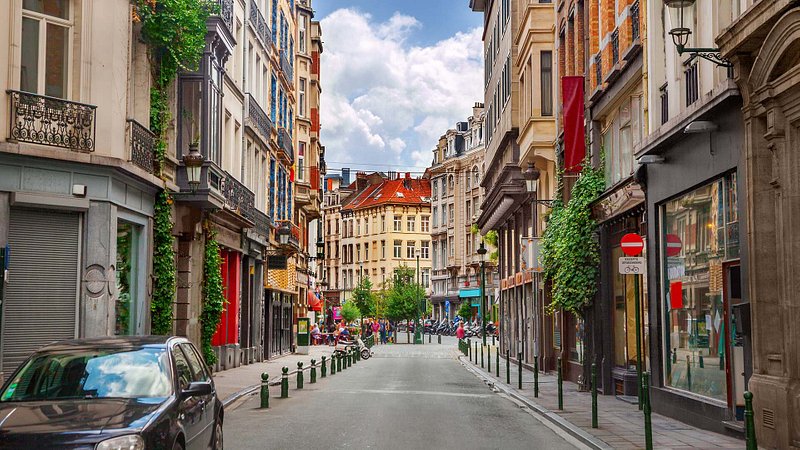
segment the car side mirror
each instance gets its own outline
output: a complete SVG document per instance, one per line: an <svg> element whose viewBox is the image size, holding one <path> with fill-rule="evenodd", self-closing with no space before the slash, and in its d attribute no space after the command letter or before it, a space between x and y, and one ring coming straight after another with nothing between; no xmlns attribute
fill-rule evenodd
<svg viewBox="0 0 800 450"><path fill-rule="evenodd" d="M212 392L212 387L211 382L191 382L181 393L181 399L184 399L192 397L210 395Z"/></svg>

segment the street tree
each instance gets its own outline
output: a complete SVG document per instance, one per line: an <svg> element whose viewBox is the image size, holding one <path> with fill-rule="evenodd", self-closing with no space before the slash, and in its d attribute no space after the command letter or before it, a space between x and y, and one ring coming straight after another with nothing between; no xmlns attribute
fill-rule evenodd
<svg viewBox="0 0 800 450"><path fill-rule="evenodd" d="M392 320L405 320L409 323L413 322L418 310L419 303L424 299L424 291L421 286L414 281L415 270L405 266L401 266L395 270L391 288L388 290L387 305L387 316ZM407 335L410 342L410 329L407 327Z"/></svg>
<svg viewBox="0 0 800 450"><path fill-rule="evenodd" d="M472 319L472 308L470 300L464 300L461 304L456 314L464 320L464 321L468 321Z"/></svg>
<svg viewBox="0 0 800 450"><path fill-rule="evenodd" d="M361 318L375 316L376 304L376 297L372 290L373 286L369 278L362 278L358 285L354 288L353 293L352 301L359 310Z"/></svg>
<svg viewBox="0 0 800 450"><path fill-rule="evenodd" d="M346 323L349 324L357 318L359 317L360 312L358 308L352 300L348 302L344 303L341 309L341 314Z"/></svg>

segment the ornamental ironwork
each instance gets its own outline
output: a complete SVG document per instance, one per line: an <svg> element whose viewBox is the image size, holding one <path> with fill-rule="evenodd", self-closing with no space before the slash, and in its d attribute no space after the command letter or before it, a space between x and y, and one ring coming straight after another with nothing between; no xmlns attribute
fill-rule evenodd
<svg viewBox="0 0 800 450"><path fill-rule="evenodd" d="M271 31L264 17L256 4L255 0L250 0L250 23L254 28L258 37L267 50L271 50L274 45L272 40Z"/></svg>
<svg viewBox="0 0 800 450"><path fill-rule="evenodd" d="M8 90L11 100L10 136L14 140L65 148L80 152L93 152L95 148L96 106L57 98L18 91Z"/></svg>
<svg viewBox="0 0 800 450"><path fill-rule="evenodd" d="M234 31L233 24L234 13L233 8L233 0L217 0L220 7L220 11L219 16L220 16L230 32L233 34Z"/></svg>
<svg viewBox="0 0 800 450"><path fill-rule="evenodd" d="M226 172L223 188L223 195L226 201L226 207L227 207L241 216L249 219L253 217L253 212L255 200L255 194L246 187L234 177L230 174Z"/></svg>
<svg viewBox="0 0 800 450"><path fill-rule="evenodd" d="M278 130L278 145L281 150L285 153L287 157L290 162L294 162L294 158L292 138L286 130L285 128L281 127Z"/></svg>
<svg viewBox="0 0 800 450"><path fill-rule="evenodd" d="M639 39L640 35L639 10L639 1L637 0L630 7L631 22L632 30L632 40Z"/></svg>
<svg viewBox="0 0 800 450"><path fill-rule="evenodd" d="M293 80L293 68L287 56L285 51L280 52L280 60L281 68L290 84L292 84Z"/></svg>
<svg viewBox="0 0 800 450"><path fill-rule="evenodd" d="M155 134L137 121L132 119L128 119L129 145L129 161L148 172L154 174L154 150L156 139Z"/></svg>
<svg viewBox="0 0 800 450"><path fill-rule="evenodd" d="M273 123L268 116L258 104L254 97L250 94L248 94L246 125L250 126L262 134L264 141L268 144L273 127Z"/></svg>
<svg viewBox="0 0 800 450"><path fill-rule="evenodd" d="M615 29L611 36L612 52L612 65L618 64L619 60L619 30Z"/></svg>
<svg viewBox="0 0 800 450"><path fill-rule="evenodd" d="M594 57L596 83L598 87L602 86L602 58L601 53L599 53Z"/></svg>
<svg viewBox="0 0 800 450"><path fill-rule="evenodd" d="M246 217L254 223L254 230L263 236L268 237L270 229L271 221L269 217L266 214L255 208L253 208L252 212L252 217Z"/></svg>

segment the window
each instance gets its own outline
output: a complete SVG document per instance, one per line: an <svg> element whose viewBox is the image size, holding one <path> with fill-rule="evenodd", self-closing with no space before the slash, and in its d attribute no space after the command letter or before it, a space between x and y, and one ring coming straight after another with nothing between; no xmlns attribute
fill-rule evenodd
<svg viewBox="0 0 800 450"><path fill-rule="evenodd" d="M435 200L438 198L438 180L434 180L433 182L432 193L432 199Z"/></svg>
<svg viewBox="0 0 800 450"><path fill-rule="evenodd" d="M467 215L468 216L469 216L471 209L472 205L471 204L471 200L466 200L466 203L465 208L466 206L465 212Z"/></svg>
<svg viewBox="0 0 800 450"><path fill-rule="evenodd" d="M445 205L443 205L442 208L442 215L441 219L440 226L445 226L447 222L447 210L445 209Z"/></svg>
<svg viewBox="0 0 800 450"><path fill-rule="evenodd" d="M304 181L305 177L304 175L305 171L304 160L305 162L305 157L306 143L301 141L298 144L298 153L297 176L297 181Z"/></svg>
<svg viewBox="0 0 800 450"><path fill-rule="evenodd" d="M369 248L368 244L365 243L364 248L364 261L368 261L369 259Z"/></svg>
<svg viewBox="0 0 800 450"><path fill-rule="evenodd" d="M306 88L307 80L304 78L300 78L299 81L299 101L298 99L299 106L298 117L306 117Z"/></svg>
<svg viewBox="0 0 800 450"><path fill-rule="evenodd" d="M400 240L395 240L394 243L394 250L393 254L394 258L402 258L402 241Z"/></svg>
<svg viewBox="0 0 800 450"><path fill-rule="evenodd" d="M407 216L407 231L410 232L414 232L415 230L416 216Z"/></svg>
<svg viewBox="0 0 800 450"><path fill-rule="evenodd" d="M360 244L356 244L356 260L354 260L358 262L362 261L361 258L361 246Z"/></svg>
<svg viewBox="0 0 800 450"><path fill-rule="evenodd" d="M426 269L422 269L422 283L423 287L428 288L430 285L430 269L424 268Z"/></svg>
<svg viewBox="0 0 800 450"><path fill-rule="evenodd" d="M449 256L452 257L454 256L454 252L453 237L449 235L448 240Z"/></svg>
<svg viewBox="0 0 800 450"><path fill-rule="evenodd" d="M308 17L304 15L300 15L299 30L299 45L298 49L301 54L306 54L306 39L307 31Z"/></svg>
<svg viewBox="0 0 800 450"><path fill-rule="evenodd" d="M381 240L381 259L385 259L386 247L386 242L385 240Z"/></svg>
<svg viewBox="0 0 800 450"><path fill-rule="evenodd" d="M542 116L553 116L552 72L552 51L542 51L540 55L541 65L541 112Z"/></svg>
<svg viewBox="0 0 800 450"><path fill-rule="evenodd" d="M50 0L46 1L24 0L23 5L20 72L20 90L55 97L64 98L68 97L72 24L70 20L70 0Z"/></svg>
<svg viewBox="0 0 800 450"><path fill-rule="evenodd" d="M686 87L686 106L693 104L699 97L698 65L696 62L688 66L689 67L684 72L686 80L685 79Z"/></svg>
<svg viewBox="0 0 800 450"><path fill-rule="evenodd" d="M407 256L405 256L409 259L415 258L416 242L414 241L408 241L406 247L407 253L406 251Z"/></svg>
<svg viewBox="0 0 800 450"><path fill-rule="evenodd" d="M385 215L382 215L381 218L381 232L385 232L386 230L386 226Z"/></svg>
<svg viewBox="0 0 800 450"><path fill-rule="evenodd" d="M369 234L369 220L370 219L366 218L364 220L364 234L367 235Z"/></svg>
<svg viewBox="0 0 800 450"><path fill-rule="evenodd" d="M356 235L360 235L361 231L361 221L360 219L356 219L355 222L355 233Z"/></svg>
<svg viewBox="0 0 800 450"><path fill-rule="evenodd" d="M430 258L430 241L421 241L421 258L426 259Z"/></svg>
<svg viewBox="0 0 800 450"><path fill-rule="evenodd" d="M394 221L393 226L394 226L393 230L396 231L401 231L402 223L402 218L399 214L394 216Z"/></svg>
<svg viewBox="0 0 800 450"><path fill-rule="evenodd" d="M450 196L454 194L454 176L452 175L450 175L448 181L448 187L450 192Z"/></svg>
<svg viewBox="0 0 800 450"><path fill-rule="evenodd" d="M205 364L201 360L195 349L189 344L184 343L179 345L179 346L185 355L192 373L194 381L210 381L210 377L205 367Z"/></svg>
<svg viewBox="0 0 800 450"><path fill-rule="evenodd" d="M666 123L669 119L669 106L668 85L664 84L659 90L660 103L661 123L662 124Z"/></svg>
<svg viewBox="0 0 800 450"><path fill-rule="evenodd" d="M426 233L430 232L430 217L428 216L421 216L421 232Z"/></svg>
<svg viewBox="0 0 800 450"><path fill-rule="evenodd" d="M434 206L432 210L432 217L434 226L437 226L437 228L439 224L438 221L438 206Z"/></svg>
<svg viewBox="0 0 800 450"><path fill-rule="evenodd" d="M453 226L455 213L454 210L454 204L450 204L449 207L449 224Z"/></svg>
<svg viewBox="0 0 800 450"><path fill-rule="evenodd" d="M637 94L626 99L620 107L612 113L613 115L606 124L602 136L606 159L605 164L607 186L611 186L632 174L634 169L634 163L633 148L641 139L643 131L642 126L643 109L641 95Z"/></svg>

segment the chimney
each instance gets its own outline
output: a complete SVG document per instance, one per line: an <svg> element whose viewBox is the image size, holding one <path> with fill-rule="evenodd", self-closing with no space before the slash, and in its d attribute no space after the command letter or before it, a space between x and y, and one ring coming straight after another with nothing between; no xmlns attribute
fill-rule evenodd
<svg viewBox="0 0 800 450"><path fill-rule="evenodd" d="M342 183L344 186L348 186L350 183L350 169L348 168L343 168L341 169Z"/></svg>
<svg viewBox="0 0 800 450"><path fill-rule="evenodd" d="M411 176L410 172L406 172L405 177L406 179L410 179L411 177Z"/></svg>

